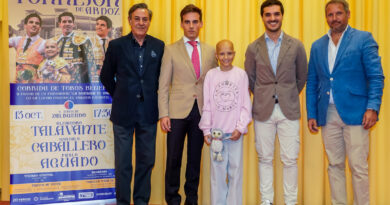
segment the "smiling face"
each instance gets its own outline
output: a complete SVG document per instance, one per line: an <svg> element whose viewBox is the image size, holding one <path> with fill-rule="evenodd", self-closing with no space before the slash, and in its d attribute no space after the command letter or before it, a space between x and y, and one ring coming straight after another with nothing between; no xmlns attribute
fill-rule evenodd
<svg viewBox="0 0 390 205"><path fill-rule="evenodd" d="M264 12L262 18L265 28L267 32L275 33L280 31L281 29L283 19L283 15L281 11L281 9L279 5L271 5L273 6L266 7L264 8Z"/></svg>
<svg viewBox="0 0 390 205"><path fill-rule="evenodd" d="M150 25L150 18L148 10L143 8L139 8L134 11L128 19L131 29L132 32L135 37L145 37Z"/></svg>
<svg viewBox="0 0 390 205"><path fill-rule="evenodd" d="M59 51L57 43L53 40L48 40L47 42L46 40L45 47L45 56L46 58L51 59L55 57L55 55L56 57Z"/></svg>
<svg viewBox="0 0 390 205"><path fill-rule="evenodd" d="M342 3L332 3L327 6L326 11L326 16L327 22L333 34L334 33L342 33L348 25L348 21L350 17L350 11L346 12Z"/></svg>
<svg viewBox="0 0 390 205"><path fill-rule="evenodd" d="M30 37L36 36L40 31L41 26L40 25L40 20L36 17L32 17L28 19L27 24L24 24L24 28L26 32L26 34Z"/></svg>
<svg viewBox="0 0 390 205"><path fill-rule="evenodd" d="M203 27L203 22L201 22L199 13L195 12L190 12L183 15L183 19L181 23L181 27L183 28L184 34L187 38L193 41L194 40L199 36L200 29Z"/></svg>
<svg viewBox="0 0 390 205"><path fill-rule="evenodd" d="M59 26L62 30L63 35L67 36L69 34L73 31L74 26L74 22L71 16L62 16L61 19L60 23L59 21Z"/></svg>
<svg viewBox="0 0 390 205"><path fill-rule="evenodd" d="M227 40L223 40L218 43L216 47L216 57L218 60L219 61L221 70L230 70L232 67L232 63L234 59L235 55L234 47L232 42Z"/></svg>
<svg viewBox="0 0 390 205"><path fill-rule="evenodd" d="M99 37L103 38L107 37L110 30L107 25L107 22L103 20L97 20L96 23L95 30L96 28L96 33Z"/></svg>

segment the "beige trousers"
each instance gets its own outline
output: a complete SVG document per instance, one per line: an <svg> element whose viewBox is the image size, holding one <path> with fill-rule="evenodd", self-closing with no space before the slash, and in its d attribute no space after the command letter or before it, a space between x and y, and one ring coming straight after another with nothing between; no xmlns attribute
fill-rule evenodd
<svg viewBox="0 0 390 205"><path fill-rule="evenodd" d="M369 151L369 131L365 129L361 125L353 126L346 125L341 119L334 104L330 104L328 108L326 125L322 129L322 136L329 162L328 173L331 191L332 203L333 205L340 204L346 205L347 203L345 168L345 164L346 154L348 157L348 161L351 171L354 196L354 205L369 205L369 189L368 166L367 160Z"/></svg>
<svg viewBox="0 0 390 205"><path fill-rule="evenodd" d="M273 203L274 197L274 191L273 182L274 178L273 174L274 172L273 168L274 152L276 133L278 137L280 145L280 157L283 164L283 177L284 199L286 205L293 205L297 204L298 186L298 172L297 159L299 154L300 140L299 132L300 128L299 120L290 120L285 117L280 108L279 104L276 104L272 114L269 119L263 122L255 120L254 122L255 136L255 142L259 160L258 167L259 165L260 190L261 196L261 200L263 203L267 201Z"/></svg>

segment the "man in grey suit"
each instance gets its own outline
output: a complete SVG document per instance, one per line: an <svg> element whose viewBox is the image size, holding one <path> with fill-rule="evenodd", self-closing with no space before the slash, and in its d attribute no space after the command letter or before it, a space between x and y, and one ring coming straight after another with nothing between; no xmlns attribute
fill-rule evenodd
<svg viewBox="0 0 390 205"><path fill-rule="evenodd" d="M264 34L248 46L246 53L245 68L249 78L249 86L254 96L253 105L253 111L256 147L258 153L259 161L260 190L262 198L262 205L273 204L274 193L273 188L273 160L275 135L278 134L280 145L280 154L284 167L283 174L285 203L288 205L297 203L297 180L298 174L297 161L299 150L300 109L299 94L305 85L307 72L307 60L305 50L303 44L298 40L284 33L281 29L284 11L282 3L277 0L267 0L261 4L261 15L266 30Z"/></svg>

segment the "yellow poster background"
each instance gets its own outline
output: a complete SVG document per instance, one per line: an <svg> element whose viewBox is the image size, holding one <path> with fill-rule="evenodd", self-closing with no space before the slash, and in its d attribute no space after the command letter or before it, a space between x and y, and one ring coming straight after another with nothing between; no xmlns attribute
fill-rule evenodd
<svg viewBox="0 0 390 205"><path fill-rule="evenodd" d="M179 14L181 9L188 3L193 3L201 7L204 13L204 27L201 33L201 40L213 45L221 39L228 38L234 42L236 51L235 65L243 68L244 56L247 45L261 35L264 31L259 12L259 7L262 1L254 0L241 1L230 0L144 0L155 13L148 33L157 37L169 44L181 38L182 33ZM390 139L387 135L390 131L390 101L386 85L389 84L390 46L390 12L390 2L386 0L349 0L351 11L350 25L355 28L372 32L379 45L379 53L382 58L382 65L386 79L383 99L379 121L371 131L369 166L371 204L378 205L385 205L390 204L390 155L387 150L390 146ZM305 96L304 91L301 97L303 115L301 122L301 149L299 159L299 204L317 205L330 204L330 193L327 175L327 161L320 134L313 135L307 130L305 103ZM285 11L283 26L283 31L301 40L304 43L308 57L312 43L326 33L328 29L325 19L324 12L325 0L283 0ZM0 165L2 200L9 200L9 78L7 48L8 32L8 20L7 1L0 1L0 10L1 37L0 44L1 50L0 89L1 93L0 104L0 134L1 138ZM249 132L244 141L244 167L243 204L248 205L259 204L260 197L258 188L257 159L254 143L254 135L253 126L249 126ZM153 171L151 204L164 204L165 135L158 130L157 143L156 164ZM208 148L204 147L201 182L199 192L200 196L199 204L205 205L209 204L209 167ZM277 148L275 152L275 204L283 204L282 167ZM133 3L141 1L123 0L123 22L124 34L130 31L127 21L127 11ZM348 171L347 185L348 193L348 204L352 205L352 188L350 174ZM184 182L183 167L181 182ZM182 186L180 192L183 196Z"/></svg>

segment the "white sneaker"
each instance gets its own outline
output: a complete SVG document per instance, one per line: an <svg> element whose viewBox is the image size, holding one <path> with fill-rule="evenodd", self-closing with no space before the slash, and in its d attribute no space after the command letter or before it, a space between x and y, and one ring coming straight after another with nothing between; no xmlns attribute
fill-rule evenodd
<svg viewBox="0 0 390 205"><path fill-rule="evenodd" d="M262 202L261 205L272 205L271 201L270 200L266 200Z"/></svg>

